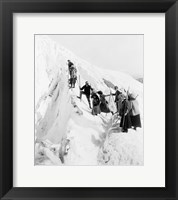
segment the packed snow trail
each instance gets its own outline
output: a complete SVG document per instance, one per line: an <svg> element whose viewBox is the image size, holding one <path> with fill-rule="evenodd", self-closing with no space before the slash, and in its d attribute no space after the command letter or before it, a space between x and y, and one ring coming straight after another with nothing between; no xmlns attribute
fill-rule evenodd
<svg viewBox="0 0 178 200"><path fill-rule="evenodd" d="M98 163L97 158L98 160L98 155L99 149L103 143L105 138L105 132L103 120L98 116L93 116L91 113L91 109L89 109L87 100L86 99L85 95L84 94L81 102L80 99L76 98L76 94L72 97L75 98L75 102L77 106L82 112L84 114L80 115L74 111L72 115L68 125L67 137L70 141L70 148L67 155L65 157L65 164L68 165L97 165ZM75 90L78 94L78 89L75 89ZM73 88L73 93L74 93L74 89Z"/></svg>
<svg viewBox="0 0 178 200"><path fill-rule="evenodd" d="M111 116L113 115L102 113L96 117L92 115L85 95L82 96L82 100L78 99L80 91L78 86L83 86L86 80L97 90L102 90L104 94L108 94L112 91L106 83L110 83L112 85L116 85L127 90L129 86L140 95L138 98L141 110L141 116L143 119L143 85L129 76L119 72L115 72L107 70L102 70L88 63L54 42L49 38L45 36L35 36L35 43L36 52L35 57L35 164L38 165L143 165L143 127L137 131L131 130L127 133L122 133L119 127L119 119ZM74 89L69 89L68 82L68 67L66 62L68 59L73 60L77 68L79 78ZM114 109L115 105L112 97L106 98L110 104L111 109Z"/></svg>

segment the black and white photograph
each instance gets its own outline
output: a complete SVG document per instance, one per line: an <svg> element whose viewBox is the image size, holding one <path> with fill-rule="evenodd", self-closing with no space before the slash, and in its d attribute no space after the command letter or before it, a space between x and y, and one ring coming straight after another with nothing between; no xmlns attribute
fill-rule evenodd
<svg viewBox="0 0 178 200"><path fill-rule="evenodd" d="M34 103L34 165L37 166L144 166L144 115L143 111L144 77L144 35L140 34L98 34L82 35L53 34L49 35L41 34L36 34L34 37L34 90L35 94Z"/></svg>

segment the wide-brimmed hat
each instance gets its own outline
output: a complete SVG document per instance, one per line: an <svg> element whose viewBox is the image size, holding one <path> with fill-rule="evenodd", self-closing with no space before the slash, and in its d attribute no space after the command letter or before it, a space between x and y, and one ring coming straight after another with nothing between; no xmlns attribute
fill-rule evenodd
<svg viewBox="0 0 178 200"><path fill-rule="evenodd" d="M129 98L133 99L137 99L136 98L138 95L134 92L128 94Z"/></svg>
<svg viewBox="0 0 178 200"><path fill-rule="evenodd" d="M104 93L101 91L96 92L100 95L102 95Z"/></svg>

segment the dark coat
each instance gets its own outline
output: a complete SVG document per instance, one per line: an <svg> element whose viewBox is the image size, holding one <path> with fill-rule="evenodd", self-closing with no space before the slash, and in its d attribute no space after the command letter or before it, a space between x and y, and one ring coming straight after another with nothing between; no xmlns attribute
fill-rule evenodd
<svg viewBox="0 0 178 200"><path fill-rule="evenodd" d="M97 94L96 93L92 93L91 98L93 99L92 103L93 105L92 110L92 114L95 115L102 113L101 112L99 104L100 104L100 100Z"/></svg>
<svg viewBox="0 0 178 200"><path fill-rule="evenodd" d="M120 94L122 94L118 89L115 94L112 95L115 95L115 102L119 101L120 98L119 97Z"/></svg>
<svg viewBox="0 0 178 200"><path fill-rule="evenodd" d="M124 131L127 131L130 127L131 129L132 125L130 115L130 106L129 101L125 99L124 101L123 99L121 111L120 115L121 113L121 118L120 127L122 127Z"/></svg>
<svg viewBox="0 0 178 200"><path fill-rule="evenodd" d="M99 105L100 101L100 100L97 94L96 93L92 93L91 98L93 99L92 104L93 102L93 106L95 106Z"/></svg>
<svg viewBox="0 0 178 200"><path fill-rule="evenodd" d="M88 96L90 96L90 94L92 89L90 85L85 85L80 89L83 90L84 90L84 94Z"/></svg>
<svg viewBox="0 0 178 200"><path fill-rule="evenodd" d="M100 108L101 112L108 113L110 112L109 105L108 107L108 102L106 100L104 95L102 93L100 96Z"/></svg>

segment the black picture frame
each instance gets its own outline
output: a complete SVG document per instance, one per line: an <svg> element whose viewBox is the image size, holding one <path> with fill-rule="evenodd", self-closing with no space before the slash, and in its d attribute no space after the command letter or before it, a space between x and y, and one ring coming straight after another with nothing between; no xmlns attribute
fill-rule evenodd
<svg viewBox="0 0 178 200"><path fill-rule="evenodd" d="M170 200L174 200L178 199L178 136L177 131L178 123L176 123L178 107L178 94L177 90L178 72L178 20L178 2L175 0L86 0L85 2L81 0L0 0L0 195L1 199L63 199L67 200L72 199L103 199L107 200L118 199L142 199L149 200L154 199L161 200L165 199ZM166 89L166 121L165 125L166 131L166 188L80 188L17 188L13 187L13 71L16 69L13 69L13 13L53 13L55 12L89 12L93 13L97 12L102 13L122 12L133 13L165 13L166 19Z"/></svg>

